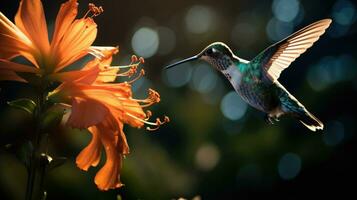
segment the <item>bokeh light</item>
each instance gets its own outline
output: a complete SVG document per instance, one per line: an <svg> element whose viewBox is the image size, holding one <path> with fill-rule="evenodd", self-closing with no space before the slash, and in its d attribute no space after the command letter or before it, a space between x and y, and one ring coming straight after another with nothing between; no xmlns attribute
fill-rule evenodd
<svg viewBox="0 0 357 200"><path fill-rule="evenodd" d="M152 56L157 52L159 45L159 36L157 32L151 28L147 27L142 27L137 30L133 35L131 44L134 51L138 56L141 56L145 58L148 58Z"/></svg>
<svg viewBox="0 0 357 200"><path fill-rule="evenodd" d="M292 153L285 153L287 154L283 155L279 161L278 166L278 172L280 177L285 180L289 180L295 178L299 173L301 169L301 160L299 155Z"/></svg>
<svg viewBox="0 0 357 200"><path fill-rule="evenodd" d="M163 70L162 74L162 78L167 85L171 87L180 87L186 85L190 81L192 73L192 67L190 63L185 63L178 66L171 68L167 70ZM179 60L175 60L173 63Z"/></svg>
<svg viewBox="0 0 357 200"><path fill-rule="evenodd" d="M272 6L272 10L275 17L279 20L283 22L292 22L298 15L300 7L300 4L298 0L274 0Z"/></svg>
<svg viewBox="0 0 357 200"><path fill-rule="evenodd" d="M232 120L237 120L243 117L246 112L247 108L247 105L235 91L231 91L224 96L221 102L221 110L224 116L229 119Z"/></svg>
<svg viewBox="0 0 357 200"><path fill-rule="evenodd" d="M206 171L208 171L212 169L216 166L219 161L220 157L220 153L217 147L218 146L216 146L212 144L202 144L198 149L196 153L195 160L196 166L200 169Z"/></svg>
<svg viewBox="0 0 357 200"><path fill-rule="evenodd" d="M329 31L329 35L333 37L341 37L347 34L351 28L352 24L354 24L357 18L356 9L355 5L350 1L348 0L339 0L337 1L336 1L332 9L332 13L331 14L333 19L335 23L333 23L331 27L331 31Z"/></svg>
<svg viewBox="0 0 357 200"><path fill-rule="evenodd" d="M212 31L214 27L215 19L215 15L212 9L206 6L200 5L195 5L190 8L187 13L185 19L186 29L190 32L196 34L202 34L208 31Z"/></svg>
<svg viewBox="0 0 357 200"><path fill-rule="evenodd" d="M191 84L191 88L201 93L205 94L213 92L217 84L218 80L218 76L212 67L205 63L195 64L194 69Z"/></svg>
<svg viewBox="0 0 357 200"><path fill-rule="evenodd" d="M277 41L281 40L289 35L293 32L293 29L294 27L292 23L284 22L279 20L275 18L271 18L266 27L266 31L268 36L271 41Z"/></svg>
<svg viewBox="0 0 357 200"><path fill-rule="evenodd" d="M356 10L355 6L351 1L347 0L338 0L334 5L332 11L332 16L335 22L340 24L341 25L350 25L355 22L357 18L356 14Z"/></svg>

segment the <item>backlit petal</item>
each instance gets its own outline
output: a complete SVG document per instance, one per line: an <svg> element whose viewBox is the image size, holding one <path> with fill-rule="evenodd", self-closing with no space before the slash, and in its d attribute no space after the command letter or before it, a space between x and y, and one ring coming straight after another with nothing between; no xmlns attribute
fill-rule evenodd
<svg viewBox="0 0 357 200"><path fill-rule="evenodd" d="M0 33L0 44L1 48L0 53L0 58L9 60L19 55L21 51L27 51L27 49L23 42L17 38L13 37L14 36L7 35Z"/></svg>
<svg viewBox="0 0 357 200"><path fill-rule="evenodd" d="M129 100L122 100L121 103L121 107L118 109L113 111L118 118L124 123L128 124L133 127L137 127L139 128L143 126L144 124L141 120L135 119L137 118L142 119L142 120L146 118L146 115L138 103L134 101L127 99ZM131 117L125 114L128 113L136 117L136 118Z"/></svg>
<svg viewBox="0 0 357 200"><path fill-rule="evenodd" d="M72 23L68 30L64 35L61 42L58 47L55 57L57 60L57 67L54 71L57 72L80 58L84 56L89 52L89 48L94 41L96 37L97 31L97 26L92 18L81 18L83 19L76 20Z"/></svg>
<svg viewBox="0 0 357 200"><path fill-rule="evenodd" d="M80 153L77 157L76 159L76 163L79 168L83 170L87 171L90 166L95 166L99 163L100 159L101 147L102 147L100 137L100 132L96 126L95 126L88 128L88 129L92 135L92 138L90 142Z"/></svg>
<svg viewBox="0 0 357 200"><path fill-rule="evenodd" d="M91 126L93 126L101 122L108 113L108 108L106 107L101 103L97 101L90 99L86 99L78 97L74 97L72 100L72 110L71 114L68 119L67 124L68 125L75 128L87 128Z"/></svg>
<svg viewBox="0 0 357 200"><path fill-rule="evenodd" d="M15 72L7 70L0 70L0 81L6 80L13 81L24 82L26 83L27 81L22 78L15 73Z"/></svg>
<svg viewBox="0 0 357 200"><path fill-rule="evenodd" d="M39 73L39 69L31 66L15 63L4 59L0 59L0 70L8 70L16 72L24 72L35 73Z"/></svg>
<svg viewBox="0 0 357 200"><path fill-rule="evenodd" d="M26 35L9 20L0 11L0 47L1 45L0 54L0 58L6 59L10 59L19 55L23 55L25 57L36 66L38 66L36 61L35 60L34 55L36 51L32 48L34 48L32 43Z"/></svg>
<svg viewBox="0 0 357 200"><path fill-rule="evenodd" d="M78 5L77 0L68 0L68 1L62 4L57 16L55 24L55 28L52 41L51 44L51 49L56 48L58 45L63 36L68 30L77 15L78 9Z"/></svg>
<svg viewBox="0 0 357 200"><path fill-rule="evenodd" d="M90 49L90 53L96 57L96 58L100 60L102 64L109 65L111 64L113 55L117 54L119 52L119 48L118 47L104 46L91 46Z"/></svg>
<svg viewBox="0 0 357 200"><path fill-rule="evenodd" d="M106 154L106 161L104 165L98 172L95 177L95 182L97 186L100 190L105 190L114 189L122 186L121 182L120 181L120 174L122 162L122 157L123 157L117 150L116 145L116 141L115 137L117 137L111 132L105 132L103 131L101 135L101 140L105 150Z"/></svg>
<svg viewBox="0 0 357 200"><path fill-rule="evenodd" d="M113 55L117 54L119 51L118 47L113 47L107 46L109 47L103 46L91 46L90 49L90 54L94 55L100 63L99 62L99 67L100 67L103 73L96 78L96 82L104 82L102 83L109 82L113 82L116 80L118 72L119 72L119 68L111 68L109 67L112 61L112 59ZM82 69L85 69L91 66L90 62Z"/></svg>
<svg viewBox="0 0 357 200"><path fill-rule="evenodd" d="M60 72L52 74L51 73L48 77L49 80L64 82L71 82L76 81L81 82L85 82L89 84L93 82L94 82L100 71L98 68L90 68L92 69L84 70L79 70L64 72Z"/></svg>
<svg viewBox="0 0 357 200"><path fill-rule="evenodd" d="M129 148L125 134L123 130L123 123L120 123L121 127L120 126L118 133L119 131L119 137L117 147L118 151L122 154L125 155L129 154Z"/></svg>
<svg viewBox="0 0 357 200"><path fill-rule="evenodd" d="M15 17L15 23L18 28L30 39L37 48L42 56L47 56L49 51L49 47L48 34L46 22L43 8L42 4L40 0L22 0L19 5L19 9Z"/></svg>

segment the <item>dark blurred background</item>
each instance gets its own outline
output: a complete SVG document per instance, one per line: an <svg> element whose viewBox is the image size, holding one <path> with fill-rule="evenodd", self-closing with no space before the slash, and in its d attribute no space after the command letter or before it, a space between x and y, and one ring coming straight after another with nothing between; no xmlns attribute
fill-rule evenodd
<svg viewBox="0 0 357 200"><path fill-rule="evenodd" d="M357 82L356 37L357 3L351 0L277 0L271 1L249 0L164 1L160 0L138 1L102 1L96 0L96 4L103 6L105 13L95 18L99 29L95 45L120 45L120 54L114 58L114 64L127 64L132 53L146 58L145 69L147 75L134 84L135 97L145 97L147 88L153 88L160 92L162 101L153 107L154 115L169 115L172 121L155 132L149 132L126 127L126 133L132 153L125 159L121 179L125 186L120 189L103 192L97 190L93 180L98 168L92 168L86 173L75 167L75 157L90 139L89 133L71 130L53 133L51 140L51 153L55 156L65 156L70 159L62 166L52 171L47 177L46 184L49 199L116 199L118 194L124 199L175 199L181 197L191 199L196 196L205 199L230 199L268 197L294 198L309 197L313 194L321 197L336 194L342 198L347 194L355 196L357 138L356 133L356 100ZM280 82L312 112L325 123L324 131L316 133L311 132L293 119L284 119L273 125L266 124L262 113L246 105L223 77L203 62L194 62L164 72L162 68L173 61L193 55L212 42L221 41L229 45L239 57L250 60L266 47L311 23L322 18L333 18L331 26L318 42L281 74ZM26 124L21 123L21 114L6 107L6 102L21 96L28 96L26 85L9 82L0 82L0 109L1 145L16 143L19 131L26 135ZM0 199L23 199L26 182L26 170L13 155L1 149L0 154ZM53 23L60 4L65 1L43 0L49 27L53 29ZM18 1L2 1L0 10L12 20L17 10ZM86 12L89 1L83 0L80 4L80 17Z"/></svg>

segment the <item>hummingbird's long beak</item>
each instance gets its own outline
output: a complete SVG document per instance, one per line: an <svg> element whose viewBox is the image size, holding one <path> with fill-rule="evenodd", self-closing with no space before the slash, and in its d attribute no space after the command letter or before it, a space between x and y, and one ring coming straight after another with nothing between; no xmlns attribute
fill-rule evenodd
<svg viewBox="0 0 357 200"><path fill-rule="evenodd" d="M196 60L201 57L199 56L201 55L196 55L185 59L169 65L164 68L165 70L181 64L184 63L191 61Z"/></svg>

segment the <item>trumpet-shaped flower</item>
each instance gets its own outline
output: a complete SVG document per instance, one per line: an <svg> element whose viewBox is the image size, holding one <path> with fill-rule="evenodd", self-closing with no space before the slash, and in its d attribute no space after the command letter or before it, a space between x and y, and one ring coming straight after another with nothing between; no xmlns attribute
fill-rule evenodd
<svg viewBox="0 0 357 200"><path fill-rule="evenodd" d="M110 83L118 76L126 76L130 77L136 74L137 66L144 61L134 56L132 58L132 63L127 66L110 66L112 54L118 52L113 49L95 47L100 58L95 59L87 63L83 69L72 76L66 76L68 80L57 88L50 96L51 99L58 102L67 102L72 109L72 111L66 123L71 127L83 129L87 127L92 135L92 139L88 146L77 156L77 166L83 170L87 170L91 166L96 166L100 159L101 148L104 147L106 154L106 163L97 174L95 178L95 182L100 190L105 190L120 187L121 183L119 177L123 156L129 153L129 149L123 129L124 124L128 124L134 127L140 128L145 124L149 125L148 130L154 130L164 123L170 121L166 116L162 122L159 118L154 122L148 121L151 116L151 111L144 112L143 108L151 105L160 101L160 96L156 91L149 89L147 98L142 100L132 98L131 82L136 80L142 76L144 71L140 71L138 76L131 81L119 83ZM67 72L63 72L56 75L65 77ZM120 71L127 68L124 72Z"/></svg>

